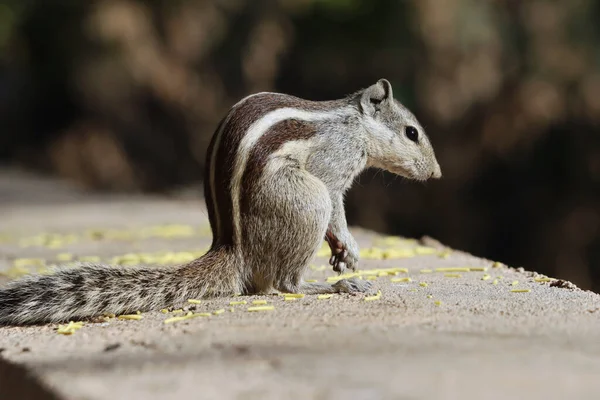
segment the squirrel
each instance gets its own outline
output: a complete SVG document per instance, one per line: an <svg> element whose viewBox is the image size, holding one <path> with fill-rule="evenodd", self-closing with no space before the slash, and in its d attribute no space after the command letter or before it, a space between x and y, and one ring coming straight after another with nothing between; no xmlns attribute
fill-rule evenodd
<svg viewBox="0 0 600 400"><path fill-rule="evenodd" d="M338 274L358 268L359 247L348 230L344 208L344 195L360 172L369 167L379 168L410 179L421 181L441 177L441 170L428 137L414 115L393 97L392 87L388 79L381 80L340 100L311 101L280 93L262 92L246 97L234 105L220 122L208 147L204 180L204 193L213 240L207 254L186 264L161 268L145 267L115 268L105 265L83 264L80 268L58 269L51 275L30 275L9 283L0 290L0 325L58 322L110 313L118 314L154 310L183 303L188 299L215 296L268 293L274 291L310 294L367 292L371 286L370 281L353 278L339 280L334 284L303 281L302 276L325 239L333 254L329 261Z"/></svg>

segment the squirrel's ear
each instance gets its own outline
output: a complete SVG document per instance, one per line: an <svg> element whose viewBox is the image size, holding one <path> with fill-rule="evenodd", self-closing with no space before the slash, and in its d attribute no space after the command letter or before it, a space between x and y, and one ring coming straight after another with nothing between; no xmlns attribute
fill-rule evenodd
<svg viewBox="0 0 600 400"><path fill-rule="evenodd" d="M364 112L372 115L379 107L381 103L388 101L393 98L392 88L390 82L385 79L380 79L373 85L369 87L364 90L361 99L361 105Z"/></svg>

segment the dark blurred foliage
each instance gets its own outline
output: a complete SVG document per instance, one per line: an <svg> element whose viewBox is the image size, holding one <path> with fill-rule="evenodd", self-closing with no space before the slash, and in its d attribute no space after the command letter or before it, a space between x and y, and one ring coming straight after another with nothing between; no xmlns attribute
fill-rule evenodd
<svg viewBox="0 0 600 400"><path fill-rule="evenodd" d="M5 0L0 5L0 160L63 176L93 189L159 192L200 181L207 144L220 117L241 97L256 91L280 91L315 100L338 98L385 77L393 83L396 97L412 109L425 126L435 146L444 175L441 181L420 185L376 171L366 172L348 196L349 222L393 234L415 235L428 234L458 248L574 281L581 286L600 290L600 47L600 4L590 0L553 1L549 0L411 0L245 0L103 0L99 1Z"/></svg>

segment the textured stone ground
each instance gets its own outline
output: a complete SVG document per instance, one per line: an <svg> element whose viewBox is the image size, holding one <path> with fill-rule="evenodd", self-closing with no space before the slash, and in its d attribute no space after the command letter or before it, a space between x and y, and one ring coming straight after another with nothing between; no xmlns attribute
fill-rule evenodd
<svg viewBox="0 0 600 400"><path fill-rule="evenodd" d="M0 328L0 398L123 399L185 398L222 399L482 399L528 398L533 399L598 399L600 383L600 296L559 281L547 281L536 274L504 267L494 268L492 262L447 249L432 240L414 241L383 237L357 229L353 230L363 250L362 278L374 280L374 293L381 290L381 297L366 302L364 296L337 295L320 301L315 295L289 302L279 295L213 299L192 306L198 313L225 309L221 314L164 324L165 319L181 314L143 313L141 320L110 319L106 322L86 323L71 336L57 334L57 325ZM202 200L108 197L85 194L63 184L10 173L0 174L0 284L28 272L43 272L50 264L99 259L124 264L137 262L170 263L193 257L206 251L210 238ZM318 257L308 275L312 279L323 280L334 276L323 257ZM255 313L246 311L253 300L265 300L275 310ZM437 271L441 268L474 268L470 271ZM242 300L249 304L231 306L229 302Z"/></svg>

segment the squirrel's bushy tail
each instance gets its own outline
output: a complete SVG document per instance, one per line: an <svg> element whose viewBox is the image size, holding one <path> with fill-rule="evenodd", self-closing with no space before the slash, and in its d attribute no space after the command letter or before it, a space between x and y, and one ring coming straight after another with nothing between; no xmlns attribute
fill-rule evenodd
<svg viewBox="0 0 600 400"><path fill-rule="evenodd" d="M115 267L87 264L78 268L60 269L49 275L33 275L11 282L0 290L0 325L67 321L72 319L99 316L105 313L124 314L139 311L157 310L184 302L191 298L197 298L209 295L230 294L241 290L234 256L222 250L212 250L203 256L187 264L169 268L131 267Z"/></svg>

